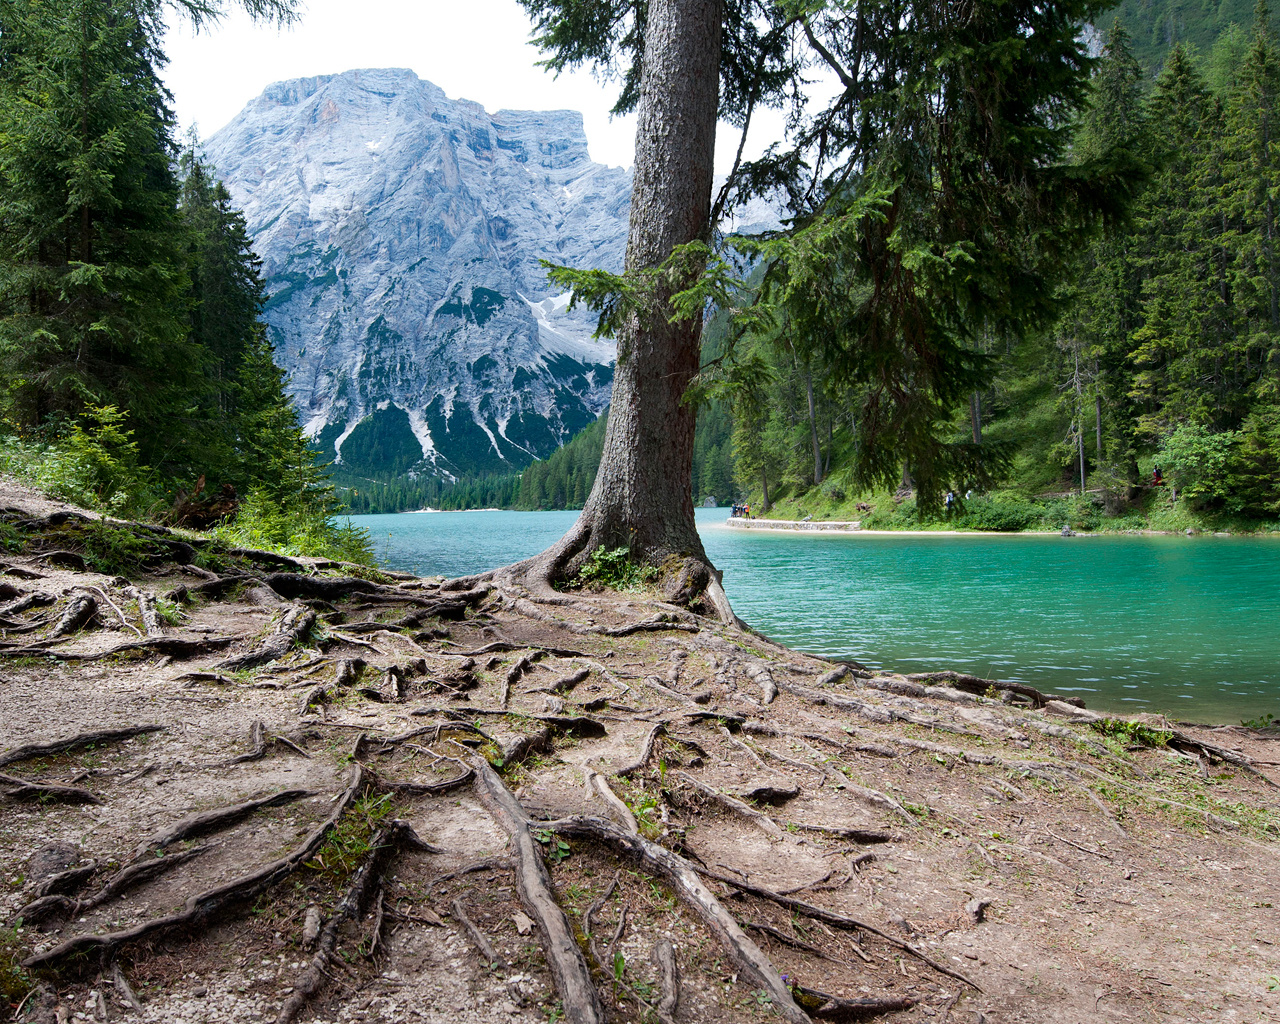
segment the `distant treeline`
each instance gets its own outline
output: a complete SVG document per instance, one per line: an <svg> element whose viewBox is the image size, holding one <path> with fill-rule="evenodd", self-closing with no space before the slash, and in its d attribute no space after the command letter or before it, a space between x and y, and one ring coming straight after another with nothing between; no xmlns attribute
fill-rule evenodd
<svg viewBox="0 0 1280 1024"><path fill-rule="evenodd" d="M353 512L359 514L397 512L428 507L447 510L498 508L529 510L557 510L581 508L592 488L601 457L608 416L607 411L545 460L535 462L520 473L458 478L454 483L439 478L382 482L361 479L342 472L340 466L333 467L335 484ZM700 504L709 496L721 503L729 503L739 495L733 476L731 444L732 420L725 404L714 401L700 412L695 443L693 478L695 501Z"/></svg>

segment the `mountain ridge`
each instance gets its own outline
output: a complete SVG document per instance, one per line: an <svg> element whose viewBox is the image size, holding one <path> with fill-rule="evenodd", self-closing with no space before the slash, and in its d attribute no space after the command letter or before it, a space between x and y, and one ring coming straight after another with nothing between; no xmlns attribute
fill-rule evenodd
<svg viewBox="0 0 1280 1024"><path fill-rule="evenodd" d="M206 143L205 151L243 212L263 263L269 296L264 317L306 429L345 472L378 476L430 473L444 476L515 469L551 452L597 416L609 400L615 348L591 337L595 319L548 288L541 261L620 271L625 248L631 172L591 162L581 116L576 110L486 112L479 103L453 98L407 69L362 69L273 83Z"/></svg>

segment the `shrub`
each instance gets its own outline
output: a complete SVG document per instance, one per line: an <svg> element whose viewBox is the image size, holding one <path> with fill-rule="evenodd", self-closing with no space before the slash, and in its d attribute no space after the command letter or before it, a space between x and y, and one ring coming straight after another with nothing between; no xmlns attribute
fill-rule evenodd
<svg viewBox="0 0 1280 1024"><path fill-rule="evenodd" d="M74 424L70 431L50 442L14 437L7 438L0 447L0 468L45 492L83 507L116 514L141 511L157 497L151 493L150 469L138 463L139 451L131 430L126 427L127 413L109 406L89 406L81 421Z"/></svg>
<svg viewBox="0 0 1280 1024"><path fill-rule="evenodd" d="M638 590L651 583L658 577L658 570L654 567L633 562L628 548L607 549L600 547L592 553L579 571L578 580L584 583L594 583L617 590Z"/></svg>
<svg viewBox="0 0 1280 1024"><path fill-rule="evenodd" d="M1043 517L1044 509L1028 500L1016 497L976 497L965 501L962 514L954 521L958 527L984 531L1017 532L1038 524Z"/></svg>
<svg viewBox="0 0 1280 1024"><path fill-rule="evenodd" d="M333 515L326 502L307 502L304 497L288 505L278 505L262 492L254 491L245 497L234 520L213 530L214 537L236 546L276 549L288 554L326 558L371 565L374 560L373 543L367 531L354 525L350 518Z"/></svg>
<svg viewBox="0 0 1280 1024"><path fill-rule="evenodd" d="M1158 456L1158 460L1181 496L1194 508L1204 508L1224 504L1230 495L1229 473L1239 441L1239 433L1232 431L1212 433L1202 426L1184 426L1178 428L1164 441Z"/></svg>

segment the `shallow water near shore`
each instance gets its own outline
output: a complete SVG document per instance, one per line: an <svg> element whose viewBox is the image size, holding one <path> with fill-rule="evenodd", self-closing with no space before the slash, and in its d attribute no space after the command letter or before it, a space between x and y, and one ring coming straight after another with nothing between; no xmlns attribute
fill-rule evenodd
<svg viewBox="0 0 1280 1024"><path fill-rule="evenodd" d="M850 657L872 667L912 673L949 668L1082 697L1090 708L1123 712L1158 710L1193 721L1230 722L1280 711L1280 541L1263 538L984 536L822 534L732 530L724 525L727 509L698 509L698 522L708 554L724 574L724 585L737 613L757 630L794 648L828 656ZM537 553L561 537L578 513L485 511L353 517L372 533L378 557L388 567L425 575L473 573Z"/></svg>

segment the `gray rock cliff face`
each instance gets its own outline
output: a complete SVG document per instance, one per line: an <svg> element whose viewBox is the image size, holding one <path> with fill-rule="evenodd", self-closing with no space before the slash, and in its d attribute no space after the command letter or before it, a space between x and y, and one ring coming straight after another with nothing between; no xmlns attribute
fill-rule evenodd
<svg viewBox="0 0 1280 1024"><path fill-rule="evenodd" d="M269 285L266 321L305 427L353 473L386 476L412 471L449 474L516 468L547 454L598 415L608 401L616 351L590 337L595 320L586 310L567 311L567 297L552 294L539 260L620 271L626 242L631 172L592 163L578 112L486 111L474 102L452 99L408 70L361 70L274 84L206 143L207 155L245 215Z"/></svg>

